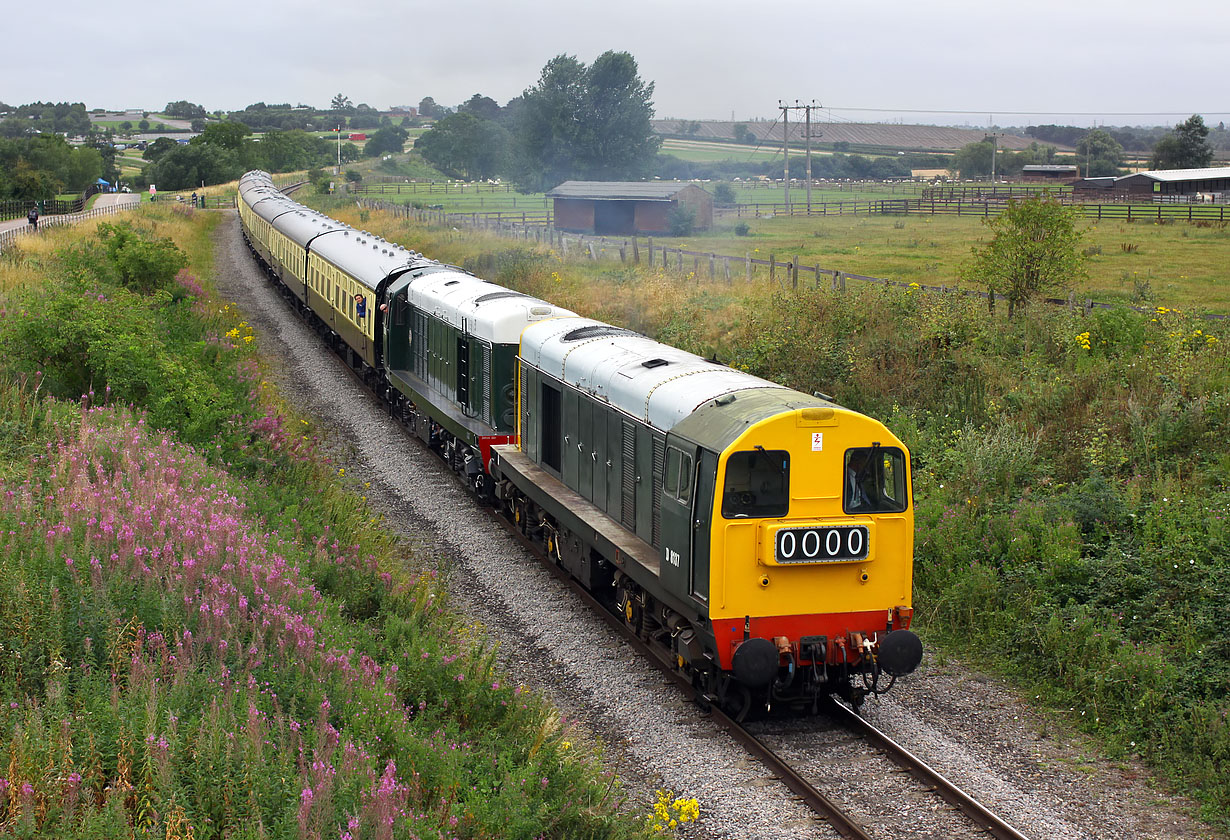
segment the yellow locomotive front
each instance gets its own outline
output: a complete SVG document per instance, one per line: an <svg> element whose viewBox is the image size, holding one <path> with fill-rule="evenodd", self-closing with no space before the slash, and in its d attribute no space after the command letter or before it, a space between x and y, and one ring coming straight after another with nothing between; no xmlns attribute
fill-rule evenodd
<svg viewBox="0 0 1230 840"><path fill-rule="evenodd" d="M913 512L910 495L909 456L905 445L876 420L835 406L813 406L778 412L750 424L720 454L715 485L717 497L709 531L708 605L714 643L724 671L733 673L740 684L784 700L835 690L859 700L865 690L884 691L895 676L911 672L921 660L921 643L908 629L912 615Z"/></svg>

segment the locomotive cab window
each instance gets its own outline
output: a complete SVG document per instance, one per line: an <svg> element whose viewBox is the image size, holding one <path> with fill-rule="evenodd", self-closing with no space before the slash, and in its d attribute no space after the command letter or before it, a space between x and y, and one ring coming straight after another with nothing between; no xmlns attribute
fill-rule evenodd
<svg viewBox="0 0 1230 840"><path fill-rule="evenodd" d="M727 519L746 518L780 517L787 515L789 508L789 452L782 450L757 450L733 453L728 459L722 498L722 516Z"/></svg>
<svg viewBox="0 0 1230 840"><path fill-rule="evenodd" d="M843 508L848 513L901 513L907 508L908 490L906 483L906 466L904 453L896 447L877 447L851 449L846 451L843 488Z"/></svg>
<svg viewBox="0 0 1230 840"><path fill-rule="evenodd" d="M667 494L685 504L690 502L692 487L692 475L693 469L691 456L674 447L667 447L663 488Z"/></svg>

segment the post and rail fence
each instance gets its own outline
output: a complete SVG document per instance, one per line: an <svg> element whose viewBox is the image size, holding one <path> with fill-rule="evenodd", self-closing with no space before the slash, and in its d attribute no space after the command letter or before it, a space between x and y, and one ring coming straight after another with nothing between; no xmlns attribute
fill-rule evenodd
<svg viewBox="0 0 1230 840"><path fill-rule="evenodd" d="M362 209L386 211L398 218L411 218L421 223L465 227L490 232L503 237L534 242L557 251L563 257L594 261L609 259L632 265L645 265L674 271L689 280L731 283L740 275L749 283L759 276L782 288L798 289L803 284L845 291L850 280L934 294L956 294L985 299L990 307L1008 300L1002 295L945 284L924 284L863 275L815 265L803 265L797 255L780 257L770 253L767 259L755 257L748 251L742 257L666 246L656 243L652 237L633 236L616 238L560 231L553 226L552 214L548 211L538 213L497 211L451 213L441 209L417 208L359 197L357 204ZM1072 294L1067 299L1047 298L1044 303L1082 309L1087 314L1096 308L1111 309L1119 305L1088 300L1080 301ZM1109 205L1105 212L1126 212L1131 205ZM1131 219L1155 219L1137 207ZM1226 321L1230 316L1210 313L1206 318ZM989 215L990 211L981 209L965 215ZM870 204L890 204L901 200L887 199Z"/></svg>

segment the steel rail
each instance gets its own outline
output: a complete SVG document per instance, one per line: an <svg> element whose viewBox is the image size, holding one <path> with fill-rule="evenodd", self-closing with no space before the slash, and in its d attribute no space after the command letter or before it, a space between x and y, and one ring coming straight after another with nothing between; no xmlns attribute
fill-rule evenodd
<svg viewBox="0 0 1230 840"><path fill-rule="evenodd" d="M985 832L998 840L1028 840L1028 838L927 764L848 707L834 699L830 698L828 711L837 723L861 736L880 750L895 764L923 783L952 806L956 808Z"/></svg>

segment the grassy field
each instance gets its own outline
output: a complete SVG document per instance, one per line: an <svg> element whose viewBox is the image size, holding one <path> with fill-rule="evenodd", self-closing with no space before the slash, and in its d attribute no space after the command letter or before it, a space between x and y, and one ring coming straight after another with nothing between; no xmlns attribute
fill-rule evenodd
<svg viewBox="0 0 1230 840"><path fill-rule="evenodd" d="M733 161L762 161L782 158L780 146L775 148L769 145L761 146L668 138L663 138L661 152L684 160L696 162Z"/></svg>
<svg viewBox="0 0 1230 840"><path fill-rule="evenodd" d="M931 285L962 285L960 271L972 248L989 238L980 218L947 216L862 216L747 218L721 217L709 233L680 239L662 237L655 241L669 246L741 256L749 251L762 260L772 254L782 262L799 258L801 264L896 280ZM1227 261L1230 257L1230 230L1223 226L1177 222L1168 224L1082 221L1088 259L1089 282L1073 290L1080 298L1230 313L1230 286L1225 283ZM736 236L735 226L748 224L748 236Z"/></svg>

